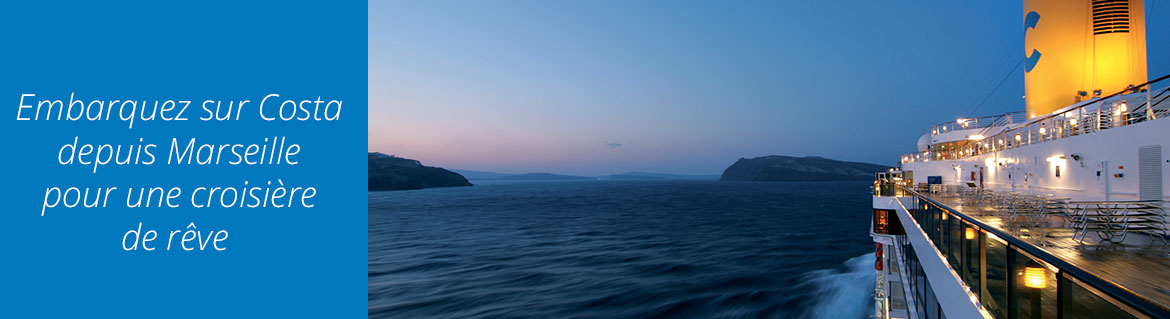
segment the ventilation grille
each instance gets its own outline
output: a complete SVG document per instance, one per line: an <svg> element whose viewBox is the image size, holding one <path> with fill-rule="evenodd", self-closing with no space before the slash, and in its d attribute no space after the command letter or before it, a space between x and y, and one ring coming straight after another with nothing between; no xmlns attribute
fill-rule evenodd
<svg viewBox="0 0 1170 319"><path fill-rule="evenodd" d="M1093 21L1094 35L1113 33L1128 33L1130 28L1130 13L1128 0L1092 0Z"/></svg>
<svg viewBox="0 0 1170 319"><path fill-rule="evenodd" d="M1163 200L1162 161L1162 150L1160 145L1153 145L1138 148L1139 168L1139 196L1140 200Z"/></svg>

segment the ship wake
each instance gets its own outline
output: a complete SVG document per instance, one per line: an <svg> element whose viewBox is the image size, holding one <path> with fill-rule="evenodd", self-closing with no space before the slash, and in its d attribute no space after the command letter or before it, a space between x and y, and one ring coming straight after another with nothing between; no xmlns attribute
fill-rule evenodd
<svg viewBox="0 0 1170 319"><path fill-rule="evenodd" d="M810 318L867 318L872 317L874 303L873 296L875 281L874 260L876 254L870 253L851 258L839 267L832 269L824 269L811 272L806 275L806 284L815 303L804 316Z"/></svg>

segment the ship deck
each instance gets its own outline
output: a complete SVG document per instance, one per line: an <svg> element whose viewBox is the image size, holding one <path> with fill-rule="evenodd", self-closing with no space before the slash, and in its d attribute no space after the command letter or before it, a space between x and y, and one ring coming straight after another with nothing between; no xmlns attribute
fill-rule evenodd
<svg viewBox="0 0 1170 319"><path fill-rule="evenodd" d="M1170 246L1155 235L1140 233L1131 233L1123 239L1104 240L1094 233L1089 233L1080 240L1074 236L1074 230L1067 226L1067 219L1059 216L1043 216L1029 222L1018 218L1012 219L1004 210L984 201L974 201L957 192L919 193L931 199L1036 246L1051 254L1104 279L1115 283L1166 308L1170 308Z"/></svg>

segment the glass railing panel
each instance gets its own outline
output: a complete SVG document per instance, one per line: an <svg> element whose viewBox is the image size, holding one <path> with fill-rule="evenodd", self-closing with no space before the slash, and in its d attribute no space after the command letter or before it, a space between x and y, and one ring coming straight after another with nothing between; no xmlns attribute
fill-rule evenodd
<svg viewBox="0 0 1170 319"><path fill-rule="evenodd" d="M953 214L949 220L947 237L948 239L948 259L952 268L961 274L963 268L962 263L962 243L963 245L962 233L963 221Z"/></svg>
<svg viewBox="0 0 1170 319"><path fill-rule="evenodd" d="M1029 256L1014 249L1008 249L1011 260L1012 282L1013 280L1010 304L1013 314L1012 319L1057 319L1057 286L1055 274L1045 262L1034 259Z"/></svg>
<svg viewBox="0 0 1170 319"><path fill-rule="evenodd" d="M901 183L902 186L909 186L910 184L904 181L892 181L884 179L874 180L872 188L873 194L875 196L892 196L903 197L910 196L912 195L903 189L898 187Z"/></svg>
<svg viewBox="0 0 1170 319"><path fill-rule="evenodd" d="M995 318L1004 319L1008 318L1008 276L1009 272L1007 256L1008 244L997 237L991 236L987 236L987 232L981 232L985 238L984 278L985 286L981 289L980 298L984 306Z"/></svg>
<svg viewBox="0 0 1170 319"><path fill-rule="evenodd" d="M1066 319L1078 319L1117 318L1121 319L1128 318L1138 318L1105 297L1099 294L1093 289L1082 285L1079 281L1062 276L1061 281L1062 290L1061 294L1063 310L1063 314Z"/></svg>
<svg viewBox="0 0 1170 319"><path fill-rule="evenodd" d="M982 248L980 232L971 223L964 223L963 232L963 270L962 272L964 280L972 291L979 294L981 285L981 272L980 272L982 260L981 255L981 248Z"/></svg>
<svg viewBox="0 0 1170 319"><path fill-rule="evenodd" d="M949 215L944 212L937 207L932 205L932 210L934 213L936 221L934 226L934 232L931 237L934 238L935 245L938 249L941 255L946 255L949 249L945 234L946 234L947 224Z"/></svg>

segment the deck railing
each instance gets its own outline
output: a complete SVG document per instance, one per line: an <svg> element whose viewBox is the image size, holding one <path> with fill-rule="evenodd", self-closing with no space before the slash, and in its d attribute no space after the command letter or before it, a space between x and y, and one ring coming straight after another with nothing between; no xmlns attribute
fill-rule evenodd
<svg viewBox="0 0 1170 319"><path fill-rule="evenodd" d="M1135 87L1099 98L1094 98L1044 116L1038 116L1012 128L992 136L972 140L964 146L946 150L918 152L903 154L900 163L910 163L937 160L952 160L1035 144L1074 136L1087 134L1167 117L1170 113L1170 87L1152 89L1151 85L1170 78L1170 74Z"/></svg>
<svg viewBox="0 0 1170 319"><path fill-rule="evenodd" d="M986 128L999 125L1023 122L1025 119L1025 114L1022 110L998 115L969 118L963 118L953 121L939 124L932 126L931 131L932 135L936 135L960 130Z"/></svg>
<svg viewBox="0 0 1170 319"><path fill-rule="evenodd" d="M1139 318L1147 316L1163 318L1170 317L1170 309L1096 274L1053 255L1044 249L954 209L910 188L898 184L899 192L915 199L906 207L914 225L905 225L907 233L913 229L923 232L938 254L964 282L977 300L996 318L1054 318L1066 316L1072 313L1083 316L1099 318ZM911 276L912 291L918 279ZM908 260L913 268L917 260ZM913 252L909 246L904 251Z"/></svg>

